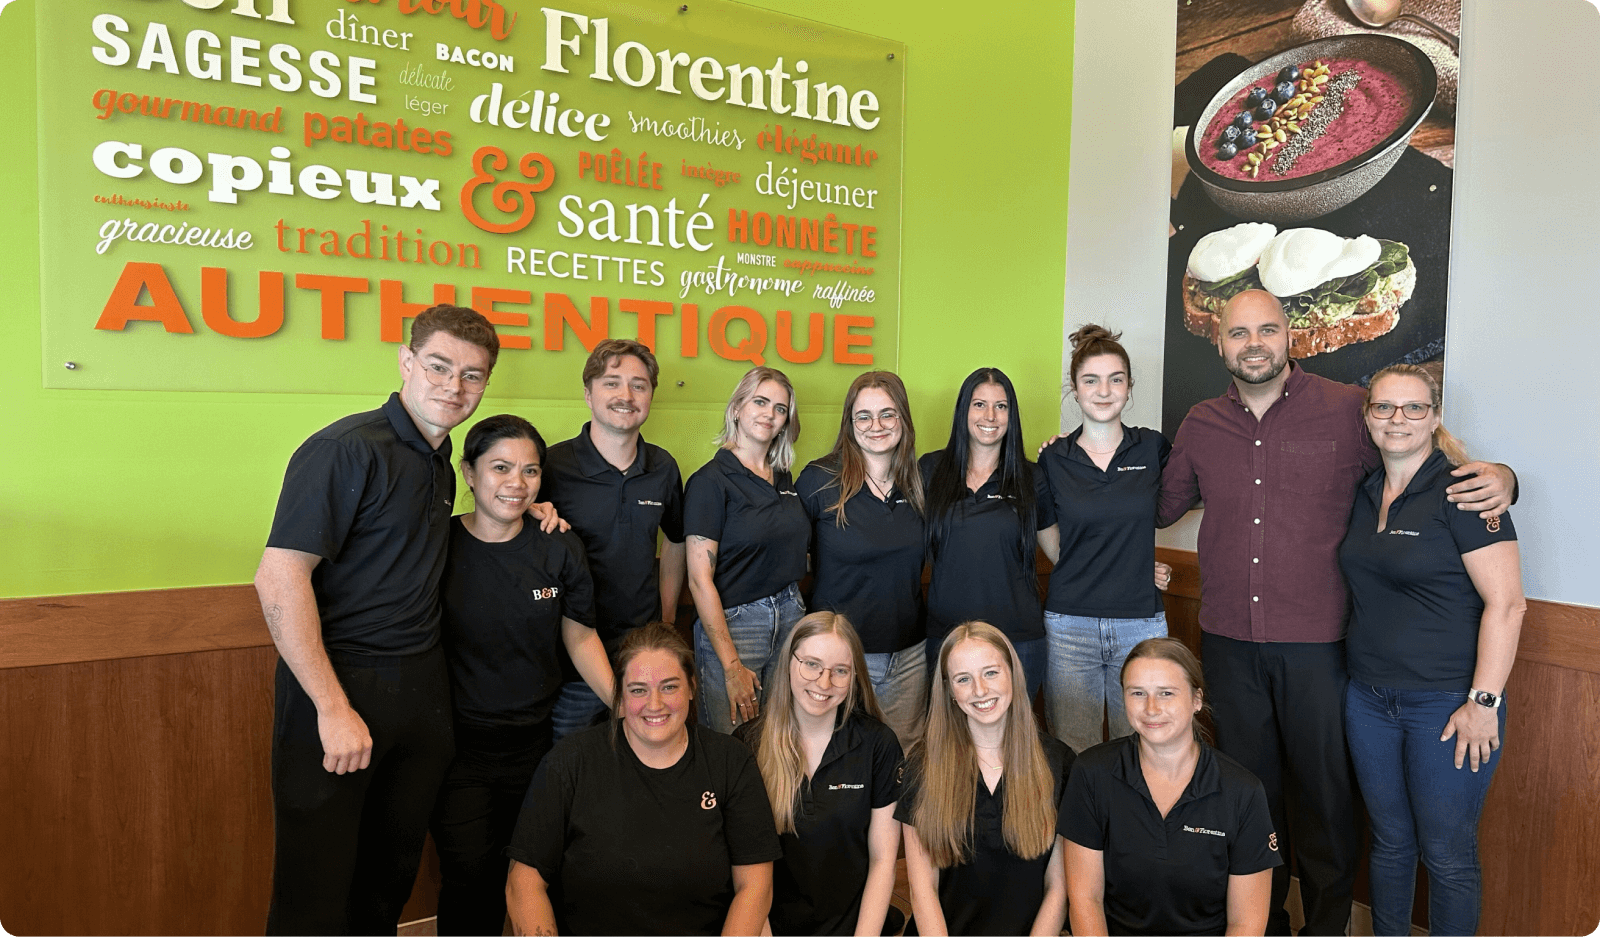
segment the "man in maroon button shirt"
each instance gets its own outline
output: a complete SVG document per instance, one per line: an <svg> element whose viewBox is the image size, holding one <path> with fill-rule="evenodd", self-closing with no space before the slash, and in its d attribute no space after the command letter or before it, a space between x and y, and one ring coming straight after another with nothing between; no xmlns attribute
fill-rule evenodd
<svg viewBox="0 0 1600 937"><path fill-rule="evenodd" d="M1234 379L1224 395L1195 405L1179 427L1162 481L1159 525L1169 526L1202 499L1206 508L1197 540L1202 586L1202 658L1221 749L1253 771L1265 786L1278 841L1297 865L1306 924L1301 934L1344 934L1361 845L1343 724L1347 595L1337 557L1358 485L1381 462L1363 422L1365 390L1307 373L1288 361L1289 322L1274 296L1258 289L1235 296L1222 311L1218 350ZM1460 508L1495 515L1509 506L1515 478L1506 466L1475 462L1454 471L1467 479L1448 489ZM1285 903L1290 865L1275 869L1267 934L1290 934ZM1294 816L1285 816L1285 789L1293 789Z"/></svg>

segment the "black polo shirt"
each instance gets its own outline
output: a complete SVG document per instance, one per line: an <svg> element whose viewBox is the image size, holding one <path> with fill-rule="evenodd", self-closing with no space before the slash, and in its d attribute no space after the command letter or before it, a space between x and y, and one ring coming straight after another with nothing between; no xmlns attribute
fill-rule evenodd
<svg viewBox="0 0 1600 937"><path fill-rule="evenodd" d="M981 778L977 783L973 829L973 861L939 870L939 896L948 934L1028 935L1043 901L1049 851L1029 861L1012 854L1003 837L1004 776L992 794ZM1039 738L1055 781L1053 799L1059 813L1069 774L1075 774L1075 755L1066 744L1041 731ZM917 766L909 764L895 818L911 826L919 787Z"/></svg>
<svg viewBox="0 0 1600 937"><path fill-rule="evenodd" d="M327 650L372 655L398 655L424 652L438 644L440 628L439 582L444 568L455 485L448 437L436 451L426 442L395 392L378 410L350 415L315 433L291 455L266 546L300 551L321 557L311 576L321 624L323 643Z"/></svg>
<svg viewBox="0 0 1600 937"><path fill-rule="evenodd" d="M676 544L684 539L682 482L677 464L668 451L639 439L635 459L625 472L615 469L595 448L587 421L577 436L548 447L539 499L552 503L582 541L595 585L596 627L609 650L614 651L627 632L656 619L661 608L657 562L657 531Z"/></svg>
<svg viewBox="0 0 1600 937"><path fill-rule="evenodd" d="M1001 495L998 470L975 492L970 489L952 507L941 537L938 518L929 517L931 578L927 596L927 638L942 639L955 625L979 619L999 627L1013 642L1041 639L1045 634L1036 571L1034 544L1022 548L1023 522L1013 501ZM919 461L925 491L929 491L934 473L946 451L941 450L923 455ZM1037 465L1029 462L1026 470L1035 483L1036 517L1049 494Z"/></svg>
<svg viewBox="0 0 1600 937"><path fill-rule="evenodd" d="M719 449L711 460L690 476L684 495L684 534L704 537L719 543L713 581L725 609L774 595L805 577L810 526L789 471L776 469L771 484L745 467L731 450Z"/></svg>
<svg viewBox="0 0 1600 937"><path fill-rule="evenodd" d="M1255 776L1233 759L1203 743L1192 780L1164 819L1159 813L1140 768L1139 736L1132 735L1091 747L1080 755L1068 783L1057 831L1075 844L1103 852L1105 916L1111 934L1222 934L1226 931L1228 876L1251 874L1282 865L1263 787Z"/></svg>
<svg viewBox="0 0 1600 937"><path fill-rule="evenodd" d="M795 817L796 832L780 834L783 856L774 866L774 894L769 918L773 934L854 934L870 864L868 836L872 811L896 803L899 795L899 772L902 750L892 729L859 710L835 730L815 772L801 783ZM764 718L737 727L733 734L757 752Z"/></svg>
<svg viewBox="0 0 1600 937"><path fill-rule="evenodd" d="M537 870L548 885L560 934L720 934L734 894L731 867L775 861L781 853L764 784L750 750L737 740L689 722L689 747L676 765L660 770L643 765L624 736L613 739L609 722L565 737L541 762L529 787L506 855Z"/></svg>
<svg viewBox="0 0 1600 937"><path fill-rule="evenodd" d="M1060 556L1051 573L1045 609L1058 614L1099 618L1148 618L1161 614L1164 607L1154 581L1155 533L1161 473L1171 448L1164 436L1153 429L1123 426L1123 439L1105 471L1100 469L1077 444L1082 427L1047 447L1039 459L1049 497L1041 499L1040 527L1060 526Z"/></svg>
<svg viewBox="0 0 1600 937"><path fill-rule="evenodd" d="M449 558L443 578L443 637L451 678L455 716L458 722L489 727L538 725L548 718L563 681L561 619L566 617L593 628L594 619L593 589L579 540L572 532L544 534L530 517L517 536L505 542L485 542L472 535L458 517L451 521Z"/></svg>
<svg viewBox="0 0 1600 937"><path fill-rule="evenodd" d="M1484 604L1461 560L1462 555L1497 542L1517 539L1509 512L1487 521L1446 501L1445 489L1458 480L1449 474L1453 465L1436 449L1390 506L1385 531L1376 530L1386 472L1380 467L1368 476L1357 493L1339 559L1350 590L1352 612L1346 644L1350 677L1370 685L1395 689L1465 691L1470 689L1476 663L1478 634Z"/></svg>
<svg viewBox="0 0 1600 937"><path fill-rule="evenodd" d="M880 500L865 483L846 505L847 526L839 527L831 508L839 493L835 481L837 464L831 457L813 461L802 472L796 485L811 521L813 534L814 582L809 608L843 614L857 630L867 653L893 653L924 640L925 610L921 576L925 552L925 527L922 515L898 487L891 491L887 501Z"/></svg>

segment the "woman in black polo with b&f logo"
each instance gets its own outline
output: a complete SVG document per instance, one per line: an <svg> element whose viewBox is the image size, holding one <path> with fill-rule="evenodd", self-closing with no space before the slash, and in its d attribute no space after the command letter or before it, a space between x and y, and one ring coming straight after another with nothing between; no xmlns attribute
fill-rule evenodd
<svg viewBox="0 0 1600 937"><path fill-rule="evenodd" d="M1282 864L1262 785L1246 768L1211 747L1194 717L1205 707L1204 678L1197 658L1178 640L1164 637L1143 640L1128 655L1121 670L1125 709L1134 734L1092 747L1079 756L1067 784L1057 829L1064 838L1071 930L1078 937L1109 934L1264 934L1273 868Z"/></svg>

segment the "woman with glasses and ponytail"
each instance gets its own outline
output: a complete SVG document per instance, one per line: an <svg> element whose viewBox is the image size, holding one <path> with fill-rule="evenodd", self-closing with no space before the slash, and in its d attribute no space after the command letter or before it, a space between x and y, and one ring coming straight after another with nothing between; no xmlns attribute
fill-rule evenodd
<svg viewBox="0 0 1600 937"><path fill-rule="evenodd" d="M883 370L861 373L849 386L833 451L807 466L795 483L812 526L812 565L815 584L810 607L842 614L856 626L864 646L868 676L886 721L905 747L920 735L927 707L924 606L921 576L924 559L923 487L915 452L915 434L904 384L897 375Z"/></svg>
<svg viewBox="0 0 1600 937"><path fill-rule="evenodd" d="M876 935L899 932L905 918L890 905L901 826L894 818L902 750L893 732L883 722L870 684L860 639L846 617L823 610L803 617L782 645L771 678L761 717L736 729L734 735L750 744L764 780L784 855L774 865L770 932L776 934Z"/></svg>
<svg viewBox="0 0 1600 937"><path fill-rule="evenodd" d="M1349 677L1345 698L1345 725L1351 758L1371 822L1370 869L1374 933L1404 933L1409 929L1418 856L1428 871L1429 931L1435 934L1476 934L1482 900L1476 834L1486 794L1498 762L1507 716L1502 700L1516 654L1524 608L1517 537L1509 514L1486 518L1448 502L1445 489L1455 480L1450 471L1468 460L1460 443L1441 425L1439 384L1429 371L1413 365L1395 365L1379 371L1369 383L1364 420L1383 462L1359 488L1339 557L1352 597L1347 646Z"/></svg>

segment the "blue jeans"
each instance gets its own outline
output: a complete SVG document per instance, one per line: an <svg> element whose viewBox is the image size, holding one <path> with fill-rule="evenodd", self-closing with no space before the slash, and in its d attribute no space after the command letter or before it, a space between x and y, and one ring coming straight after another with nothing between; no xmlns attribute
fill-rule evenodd
<svg viewBox="0 0 1600 937"><path fill-rule="evenodd" d="M1019 642L1012 642L1021 663L1026 684L1026 703L1031 706L1044 681L1047 659L1047 638L1040 638ZM926 640L926 659L927 679L931 682L936 677L938 656L944 638L931 638Z"/></svg>
<svg viewBox="0 0 1600 937"><path fill-rule="evenodd" d="M757 674L764 692L774 671L782 673L773 659L789 633L806 612L796 584L791 584L777 594L723 610L728 630L743 666ZM699 724L725 734L731 733L734 727L722 664L698 617L693 628L698 687L697 698Z"/></svg>
<svg viewBox="0 0 1600 937"><path fill-rule="evenodd" d="M554 741L593 725L597 716L609 708L610 702L601 700L583 679L563 684L551 714Z"/></svg>
<svg viewBox="0 0 1600 937"><path fill-rule="evenodd" d="M1048 665L1045 681L1046 705L1053 734L1078 752L1101 742L1102 717L1106 720L1111 740L1130 734L1120 683L1121 667L1130 650L1142 640L1168 634L1165 613L1150 618L1130 619L1093 618L1045 612Z"/></svg>
<svg viewBox="0 0 1600 937"><path fill-rule="evenodd" d="M1481 872L1478 856L1478 827L1487 791L1504 749L1506 705L1497 712L1502 745L1475 774L1466 761L1458 770L1454 764L1455 738L1441 742L1440 736L1451 715L1468 699L1465 692L1401 690L1376 687L1351 679L1345 693L1346 732L1357 779L1369 813L1372 840L1370 866L1373 929L1376 934L1409 934L1418 855L1429 873L1429 933L1436 935L1473 935L1477 930L1481 908Z"/></svg>
<svg viewBox="0 0 1600 937"><path fill-rule="evenodd" d="M912 744L921 738L925 725L929 701L926 655L924 645L915 644L894 653L870 653L864 655L869 679L886 724L895 732L903 750L909 751Z"/></svg>

